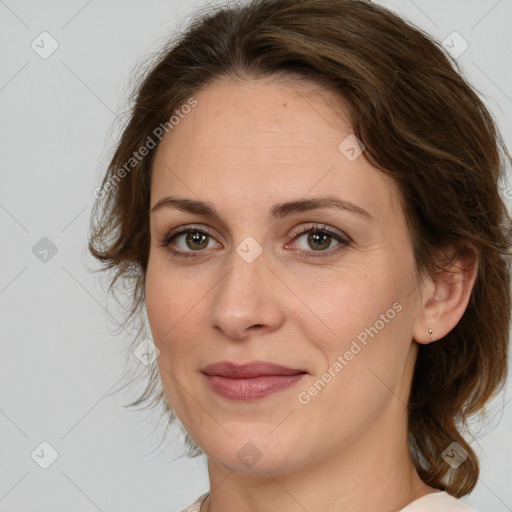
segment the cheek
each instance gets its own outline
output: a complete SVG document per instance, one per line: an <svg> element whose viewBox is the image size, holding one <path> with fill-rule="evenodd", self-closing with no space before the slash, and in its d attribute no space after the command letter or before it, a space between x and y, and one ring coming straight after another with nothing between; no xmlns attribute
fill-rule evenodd
<svg viewBox="0 0 512 512"><path fill-rule="evenodd" d="M145 284L145 305L149 323L155 344L159 345L161 334L165 327L163 324L166 316L165 312L167 308L166 304L168 299L165 293L165 287L162 282L161 273L155 268L155 264L152 264L150 259L146 273Z"/></svg>
<svg viewBox="0 0 512 512"><path fill-rule="evenodd" d="M164 265L158 265L153 261L148 264L145 289L145 303L148 320L154 343L160 352L156 362L166 395L174 411L182 418L185 413L187 406L183 391L186 380L185 376L193 370L187 367L187 362L193 359L194 344L190 342L191 338L185 331L194 331L191 321L195 316L195 311L186 295L186 290L190 289L190 283L182 287L180 282L175 275L171 275Z"/></svg>
<svg viewBox="0 0 512 512"><path fill-rule="evenodd" d="M311 339L316 339L326 349L330 348L335 351L344 350L349 346L352 340L362 333L361 339L364 340L364 332L377 323L377 329L382 332L389 331L389 327L399 315L393 307L394 303L399 302L400 294L395 280L386 278L385 273L373 272L354 272L337 277L329 283L325 283L310 290L307 296L307 304L310 310L314 311L316 320L316 335ZM309 329L313 335L313 325ZM384 314L384 320L379 316Z"/></svg>
<svg viewBox="0 0 512 512"><path fill-rule="evenodd" d="M183 308L183 302L177 299L180 295L176 281L170 277L168 272L166 272L164 266L150 257L146 276L145 293L145 302L147 315L153 338L155 345L162 351L168 350L168 340L172 339L175 328L179 318L184 315Z"/></svg>
<svg viewBox="0 0 512 512"><path fill-rule="evenodd" d="M318 335L311 326L306 336L315 344L324 362L315 367L315 374L297 391L303 393L296 397L301 404L309 403L300 409L309 420L313 417L323 422L327 418L332 419L332 436L337 437L343 431L341 438L348 437L363 428L367 423L375 420L386 405L398 395L409 346L404 335L401 315L405 314L403 307L391 298L373 295L363 295L361 289L358 294L338 293L339 306L330 309L330 315L327 321L335 334L327 337ZM347 417L352 417L351 421L347 423Z"/></svg>
<svg viewBox="0 0 512 512"><path fill-rule="evenodd" d="M197 343L191 343L191 340L198 340L202 323L204 324L206 301L204 297L205 291L203 280L198 277L194 278L189 275L182 276L177 272L170 272L164 262L150 262L147 269L145 292L145 302L148 319L154 342L161 352L166 365L170 368L177 360L188 361L187 356L197 350Z"/></svg>
<svg viewBox="0 0 512 512"><path fill-rule="evenodd" d="M401 290L404 286L395 274L375 271L376 265L373 272L365 274L354 274L350 277L346 276L335 285L324 289L322 294L319 289L310 299L311 309L318 313L319 320L313 323L302 321L302 328L305 338L314 344L324 362L315 368L317 373L315 377L330 381L327 385L335 394L355 407L358 400L363 400L368 406L387 389L384 383L394 386L396 376L401 373L410 347L406 304ZM329 402L326 397L325 407L329 407Z"/></svg>

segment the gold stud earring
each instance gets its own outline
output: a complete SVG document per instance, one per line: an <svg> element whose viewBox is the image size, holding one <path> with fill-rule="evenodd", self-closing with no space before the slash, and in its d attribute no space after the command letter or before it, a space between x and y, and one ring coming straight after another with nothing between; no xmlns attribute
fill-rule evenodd
<svg viewBox="0 0 512 512"><path fill-rule="evenodd" d="M429 328L429 332L430 342L434 341L433 340L432 334L433 332L431 328Z"/></svg>

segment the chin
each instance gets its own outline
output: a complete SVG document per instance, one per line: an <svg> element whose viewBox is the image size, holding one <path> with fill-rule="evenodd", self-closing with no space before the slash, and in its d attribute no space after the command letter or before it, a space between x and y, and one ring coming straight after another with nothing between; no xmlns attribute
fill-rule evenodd
<svg viewBox="0 0 512 512"><path fill-rule="evenodd" d="M203 449L210 458L227 470L239 473L244 473L263 476L285 474L297 467L297 448L301 444L291 442L290 437L286 441L286 436L268 436L269 431L265 428L265 432L257 435L235 436L231 437L228 433L221 439L210 439L210 443L203 445Z"/></svg>

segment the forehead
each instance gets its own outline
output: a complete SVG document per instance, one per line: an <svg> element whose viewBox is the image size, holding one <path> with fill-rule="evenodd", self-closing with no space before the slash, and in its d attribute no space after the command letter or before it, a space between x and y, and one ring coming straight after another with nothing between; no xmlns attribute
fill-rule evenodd
<svg viewBox="0 0 512 512"><path fill-rule="evenodd" d="M319 145L324 146L335 144L343 133L350 134L351 128L342 98L330 91L322 89L317 84L301 81L296 82L277 80L268 81L262 79L234 80L222 79L211 84L195 96L197 104L166 137L163 145L196 147L200 145L203 151L193 155L195 159L205 160L209 156L221 154L232 158L238 156L247 162L247 153L261 148L277 157L284 149L301 147L302 152L309 150L317 160Z"/></svg>
<svg viewBox="0 0 512 512"><path fill-rule="evenodd" d="M376 211L392 208L397 198L390 180L367 161L364 154L354 160L347 158L342 150L353 136L347 106L340 96L313 83L257 80L239 81L222 80L211 84L194 97L197 103L162 140L155 155L152 184L152 205L167 193L179 194L215 202L215 195L220 194L237 198L245 197L246 204L253 199L261 207L263 199L275 202L328 192L361 203L362 207Z"/></svg>

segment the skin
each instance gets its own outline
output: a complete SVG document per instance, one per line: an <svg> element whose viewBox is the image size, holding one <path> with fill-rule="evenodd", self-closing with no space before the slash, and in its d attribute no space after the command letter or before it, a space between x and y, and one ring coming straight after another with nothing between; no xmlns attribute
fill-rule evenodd
<svg viewBox="0 0 512 512"><path fill-rule="evenodd" d="M211 494L205 506L210 512L236 510L240 512L348 510L352 512L400 510L413 500L437 490L424 484L416 473L407 444L407 402L418 343L430 343L428 329L432 326L435 341L453 329L465 310L475 275L470 272L433 281L419 275L413 256L412 245L394 184L362 155L351 162L337 147L352 131L342 98L307 82L249 79L242 81L218 80L195 96L198 103L161 141L154 159L150 208L167 195L209 202L219 211L220 219L165 206L150 213L151 244L146 279L146 307L153 339L160 352L157 364L168 399L189 434L207 453ZM209 389L199 369L213 362L228 360L243 363L257 359L307 370L308 375L292 387L256 401L242 403L220 397ZM306 404L298 402L298 394L309 389L349 348L360 333L376 323L396 302L403 306L353 358ZM369 212L374 220L332 208L290 214L279 220L268 219L273 203L329 195L350 201ZM324 246L297 232L311 228L315 222L353 240L347 246L328 238ZM191 224L210 231L210 239L186 242L186 234L177 237L168 248L160 244L171 231ZM253 237L263 252L250 264L235 251L246 237ZM256 446L261 458L249 468L239 457L249 442ZM172 256L170 248L197 253L195 258Z"/></svg>

